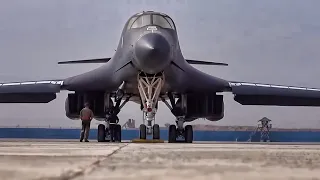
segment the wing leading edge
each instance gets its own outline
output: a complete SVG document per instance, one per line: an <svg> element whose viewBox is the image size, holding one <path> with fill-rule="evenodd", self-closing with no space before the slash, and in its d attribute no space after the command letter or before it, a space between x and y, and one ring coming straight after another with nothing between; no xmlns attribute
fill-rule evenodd
<svg viewBox="0 0 320 180"><path fill-rule="evenodd" d="M229 82L229 84L231 91L234 95L234 100L243 105L262 105L285 106L320 106L320 89L313 88L299 87L278 85L264 84L257 83L239 82Z"/></svg>
<svg viewBox="0 0 320 180"><path fill-rule="evenodd" d="M105 63L111 60L111 58L101 58L97 59L89 59L79 60L65 61L61 61L57 63L59 64L78 64L93 63Z"/></svg>
<svg viewBox="0 0 320 180"><path fill-rule="evenodd" d="M0 103L47 103L55 99L56 97L56 93L59 93L63 85L63 81L61 80L50 80L46 81L34 81L22 82L4 83L0 83Z"/></svg>
<svg viewBox="0 0 320 180"><path fill-rule="evenodd" d="M197 60L189 59L185 59L189 64L193 64L204 65L213 65L224 66L228 66L228 64L219 62L215 62L205 61Z"/></svg>

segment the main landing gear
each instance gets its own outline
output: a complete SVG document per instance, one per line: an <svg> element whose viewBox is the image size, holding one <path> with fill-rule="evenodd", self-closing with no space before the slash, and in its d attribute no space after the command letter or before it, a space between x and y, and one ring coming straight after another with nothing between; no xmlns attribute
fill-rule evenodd
<svg viewBox="0 0 320 180"><path fill-rule="evenodd" d="M188 143L192 143L193 141L193 127L191 125L187 125L184 127L183 128L184 119L179 117L176 122L177 123L177 127L176 125L170 125L169 128L168 136L168 141L169 143L173 143L177 142L177 138L181 137L184 138L184 142Z"/></svg>
<svg viewBox="0 0 320 180"><path fill-rule="evenodd" d="M115 100L116 102L116 104L113 108L113 103L111 99L109 98L109 94L106 94L105 99L105 108L107 113L106 114L106 120L105 118L106 125L102 124L99 124L98 126L97 141L100 142L108 142L112 141L111 132L112 131L111 128L113 128L114 133L113 142L121 142L121 125L117 123L110 124L109 119L110 116L113 115L117 116L120 111L121 108L128 102L131 97L132 96L128 96L122 104L121 103L122 97L123 99L124 93L120 91L123 91L120 88L116 94ZM109 105L112 104L111 106Z"/></svg>
<svg viewBox="0 0 320 180"><path fill-rule="evenodd" d="M170 143L174 143L178 142L177 139L182 138L183 138L185 143L192 143L193 141L193 127L190 125L186 125L184 128L183 124L185 123L185 119L183 107L186 103L185 99L186 99L184 95L181 95L181 107L177 107L175 100L172 93L169 92L168 95L169 98L171 103L171 107L170 105L163 97L162 100L176 117L176 125L170 125L168 131L168 142Z"/></svg>
<svg viewBox="0 0 320 180"><path fill-rule="evenodd" d="M138 74L138 88L140 95L142 106L141 108L143 112L143 124L140 125L140 139L147 139L147 135L152 135L153 139L155 140L159 140L160 138L160 126L157 124L155 124L155 117L157 109L158 100L160 93L162 87L164 83L164 77L163 73L159 73L154 75L146 75L145 73L142 73Z"/></svg>
<svg viewBox="0 0 320 180"><path fill-rule="evenodd" d="M110 125L107 121L107 127L103 124L99 124L98 127L98 133L97 138L98 142L111 142L111 132L110 129ZM114 129L114 141L112 141L113 142L121 142L121 125L117 124L115 124Z"/></svg>

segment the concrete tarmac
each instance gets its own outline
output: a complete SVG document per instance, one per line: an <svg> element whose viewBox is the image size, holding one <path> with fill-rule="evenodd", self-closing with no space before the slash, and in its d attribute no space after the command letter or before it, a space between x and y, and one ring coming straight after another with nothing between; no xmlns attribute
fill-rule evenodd
<svg viewBox="0 0 320 180"><path fill-rule="evenodd" d="M112 143L98 143L94 141L87 143L81 143L76 140L30 140L26 139L22 140L8 140L0 139L0 176L2 180L12 179L23 180L35 179L64 180L73 179L80 180L84 179L95 180L106 179L111 180L115 179L119 180L148 179L158 180L159 179L173 180L192 179L207 180L219 179L231 180L238 179L248 180L267 179L273 180L296 179L310 180L320 179L320 144L283 144L277 143L263 144L257 143L253 144L247 143L209 143L175 144L162 143L158 144Z"/></svg>

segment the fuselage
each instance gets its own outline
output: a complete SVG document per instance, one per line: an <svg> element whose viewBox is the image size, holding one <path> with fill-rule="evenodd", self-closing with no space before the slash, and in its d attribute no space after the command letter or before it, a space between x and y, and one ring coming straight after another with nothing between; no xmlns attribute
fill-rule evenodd
<svg viewBox="0 0 320 180"><path fill-rule="evenodd" d="M170 98L170 102L175 105L174 112L175 116L181 116L183 111L187 108L186 101L180 97L190 94L200 96L204 94L215 94L218 92L222 92L229 87L229 83L225 80L212 76L198 70L189 64L183 56L179 44L176 26L171 18L164 14L156 12L143 12L134 15L126 22L122 31L117 49L114 55L110 60L100 67L91 71L75 76L68 78L64 81L64 88L70 91L74 91L83 94L97 94L102 93L111 95L117 92L123 92L130 100L140 104L145 113L150 113L155 111L157 104L155 101L159 101ZM186 116L185 121L192 121L198 117L206 118L213 121L223 118L223 111L213 112L209 111L212 113L189 114L185 112ZM211 102L218 102L218 107L223 110L223 101L211 98ZM176 103L174 102L175 98L179 99ZM103 114L98 117L104 118ZM152 77L156 79L153 83ZM189 104L193 102L190 98ZM120 89L124 91L117 91Z"/></svg>
<svg viewBox="0 0 320 180"><path fill-rule="evenodd" d="M170 69L171 63L176 57L178 45L176 28L171 18L164 14L152 12L142 12L144 13L139 13L129 18L124 27L122 32L117 50L114 57L114 63L121 64L126 64L131 63L126 68L127 73L121 73L126 75L121 80L126 82L126 90L136 94L138 92L137 87L137 73L144 73L148 75L153 75L162 72L164 72L166 77L170 77L170 74L163 71ZM162 89L163 92L167 91L169 87L168 83L166 82Z"/></svg>
<svg viewBox="0 0 320 180"><path fill-rule="evenodd" d="M129 93L138 94L137 83L137 74L142 73L152 76L158 73L163 73L165 77L165 83L161 90L163 93L170 91L176 92L197 91L204 89L208 90L207 85L213 86L209 91L222 91L227 84L224 80L210 76L194 68L186 62L181 52L176 27L173 20L167 15L161 13L148 11L136 14L129 18L124 27L115 53L111 60L99 68L89 72L70 78L65 82L69 85L69 90L83 89L86 88L89 90L116 90L125 81L125 90ZM89 86L84 87L80 84L84 82ZM195 82L201 84L194 86Z"/></svg>

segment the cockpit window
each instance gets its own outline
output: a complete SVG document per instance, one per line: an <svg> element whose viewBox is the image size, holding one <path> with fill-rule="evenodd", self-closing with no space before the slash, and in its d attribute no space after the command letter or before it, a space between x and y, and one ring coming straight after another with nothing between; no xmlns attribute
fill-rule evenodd
<svg viewBox="0 0 320 180"><path fill-rule="evenodd" d="M163 28L175 29L175 27L173 21L169 17L156 14L146 14L144 15L132 17L133 18L129 20L128 24L127 29L136 28L140 28L149 25L155 25L159 26Z"/></svg>
<svg viewBox="0 0 320 180"><path fill-rule="evenodd" d="M173 30L174 28L175 30L175 26L174 23L171 18L167 17L165 17L166 19L170 24Z"/></svg>
<svg viewBox="0 0 320 180"><path fill-rule="evenodd" d="M127 30L128 28L129 30L134 22L138 17L132 17L129 21L127 26Z"/></svg>
<svg viewBox="0 0 320 180"><path fill-rule="evenodd" d="M132 28L140 28L144 26L149 25L151 24L151 20L150 15L143 15L139 17L133 22L133 23L131 27Z"/></svg>
<svg viewBox="0 0 320 180"><path fill-rule="evenodd" d="M152 15L153 17L153 24L156 25L157 25L163 28L167 28L174 29L174 28L169 22L166 18L160 15Z"/></svg>

